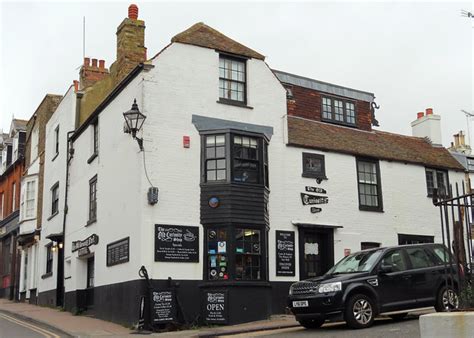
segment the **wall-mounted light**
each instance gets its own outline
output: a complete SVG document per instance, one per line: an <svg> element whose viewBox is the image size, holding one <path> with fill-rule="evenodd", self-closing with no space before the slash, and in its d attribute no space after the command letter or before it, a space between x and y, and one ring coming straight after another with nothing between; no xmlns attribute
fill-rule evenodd
<svg viewBox="0 0 474 338"><path fill-rule="evenodd" d="M52 252L55 252L57 250L57 246L55 245L53 245L51 249Z"/></svg>
<svg viewBox="0 0 474 338"><path fill-rule="evenodd" d="M141 151L143 151L143 139L136 136L141 129L146 118L146 116L141 113L136 102L136 99L134 99L134 103L129 111L123 113L126 125L126 128L124 128L124 132L131 134L134 139L136 139Z"/></svg>
<svg viewBox="0 0 474 338"><path fill-rule="evenodd" d="M59 249L62 249L63 248L63 244L61 241L58 245Z"/></svg>

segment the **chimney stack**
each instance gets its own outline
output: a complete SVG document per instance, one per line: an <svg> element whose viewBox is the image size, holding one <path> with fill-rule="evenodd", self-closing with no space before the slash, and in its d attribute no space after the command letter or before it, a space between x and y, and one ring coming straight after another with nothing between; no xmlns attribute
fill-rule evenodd
<svg viewBox="0 0 474 338"><path fill-rule="evenodd" d="M451 147L448 149L453 152L469 155L471 154L471 149L470 145L466 145L465 142L465 136L463 132L464 131L459 131L459 133L453 135L454 139L454 142L451 142Z"/></svg>
<svg viewBox="0 0 474 338"><path fill-rule="evenodd" d="M105 68L105 61L100 59L98 68L98 60L94 58L92 60L92 64L90 63L91 59L85 56L83 65L80 71L80 86L81 90L90 87L97 82L105 78L109 73L108 69Z"/></svg>
<svg viewBox="0 0 474 338"><path fill-rule="evenodd" d="M438 115L433 114L433 108L427 108L424 115L422 112L417 113L417 119L411 123L412 131L412 135L418 137L424 137L429 138L432 144L438 146L442 146L441 127L440 121L441 117Z"/></svg>
<svg viewBox="0 0 474 338"><path fill-rule="evenodd" d="M120 81L134 68L140 63L145 62L147 57L147 51L144 44L145 40L145 25L144 21L138 19L138 8L134 3L128 7L128 17L124 19L117 29L117 50L116 61L111 69L111 73L114 78L114 82L116 83Z"/></svg>

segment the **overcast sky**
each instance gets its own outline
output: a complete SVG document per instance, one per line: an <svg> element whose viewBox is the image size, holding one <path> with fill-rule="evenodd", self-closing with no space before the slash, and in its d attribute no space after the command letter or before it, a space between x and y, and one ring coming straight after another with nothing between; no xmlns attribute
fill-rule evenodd
<svg viewBox="0 0 474 338"><path fill-rule="evenodd" d="M466 119L461 109L473 111L473 94L474 20L460 15L461 8L472 12L473 2L349 2L259 2L232 3L228 2L135 2L139 7L139 18L145 20L146 28L145 37L149 58L157 53L176 34L196 23L202 21L243 44L267 56L266 61L272 68L336 84L374 93L381 108L376 114L382 130L411 135L410 122L416 118L416 113L430 107L442 117L443 144L448 147L454 133L462 129L466 130ZM82 21L86 16L86 56L106 60L106 68L115 60L116 28L127 14L128 2L30 2L0 2L0 128L8 131L12 117L29 119L46 93L64 94L74 79L78 79L78 73L82 60ZM474 141L474 127L471 133Z"/></svg>

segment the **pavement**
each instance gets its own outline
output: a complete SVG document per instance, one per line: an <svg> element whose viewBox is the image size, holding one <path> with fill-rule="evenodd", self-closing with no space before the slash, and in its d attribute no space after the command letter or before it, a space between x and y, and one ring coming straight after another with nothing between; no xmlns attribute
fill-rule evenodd
<svg viewBox="0 0 474 338"><path fill-rule="evenodd" d="M0 299L0 313L6 314L27 322L34 323L42 327L51 329L59 333L61 337L105 337L109 336L118 337L137 337L137 332L120 325L86 316L74 315L68 312L56 309L23 303L12 302L4 299ZM176 337L185 338L195 338L214 337L262 331L267 331L297 327L299 325L291 315L276 315L267 320L258 321L236 325L224 326L202 327L191 330L187 330L159 333L143 332L142 334L159 337L170 338Z"/></svg>

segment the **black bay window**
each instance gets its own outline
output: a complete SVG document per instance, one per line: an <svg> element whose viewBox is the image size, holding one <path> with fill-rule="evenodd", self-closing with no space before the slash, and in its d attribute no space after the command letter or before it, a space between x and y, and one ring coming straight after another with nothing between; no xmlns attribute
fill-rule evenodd
<svg viewBox="0 0 474 338"><path fill-rule="evenodd" d="M264 248L266 244L267 236L266 230L259 229L246 226L234 226L209 226L206 231L207 235L207 279L211 281L228 280L251 281L260 281L266 279L266 264L263 256Z"/></svg>
<svg viewBox="0 0 474 338"><path fill-rule="evenodd" d="M223 182L228 183L249 184L264 185L268 188L268 156L267 151L268 147L267 140L262 136L246 135L229 132L222 134L203 135L203 183Z"/></svg>

